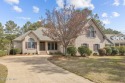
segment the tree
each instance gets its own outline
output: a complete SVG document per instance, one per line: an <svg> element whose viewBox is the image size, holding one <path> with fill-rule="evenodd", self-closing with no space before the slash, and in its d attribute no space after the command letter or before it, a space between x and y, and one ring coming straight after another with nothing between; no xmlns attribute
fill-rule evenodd
<svg viewBox="0 0 125 83"><path fill-rule="evenodd" d="M3 31L4 26L3 28L2 23L0 23L0 38L3 34L4 30Z"/></svg>
<svg viewBox="0 0 125 83"><path fill-rule="evenodd" d="M82 34L82 32L86 29L84 28L83 28L87 21L87 17L90 15L91 11L87 9L85 9L79 12L75 10L74 6L67 7L66 4L65 4L63 8L59 10L55 10L55 8L52 12L48 11L46 12L47 18L45 19L45 23L46 23L48 28L45 30L43 30L44 35L48 36L49 37L54 40L59 41L60 41L64 48L64 53L66 56L66 51L67 47L69 44L71 42L77 38L78 36Z"/></svg>
<svg viewBox="0 0 125 83"><path fill-rule="evenodd" d="M3 30L4 26L1 24L3 23L0 23L0 50L5 50L9 47L7 47L9 43L9 42L6 38L5 40L4 29Z"/></svg>
<svg viewBox="0 0 125 83"><path fill-rule="evenodd" d="M13 40L14 39L18 36L19 32L19 28L16 23L13 22L15 21L10 21L12 20L6 22L4 32L5 30L5 35L4 35L6 39L10 41L10 48L12 48L12 47L13 42L12 44Z"/></svg>
<svg viewBox="0 0 125 83"><path fill-rule="evenodd" d="M5 33L8 34L17 34L18 33L17 28L17 24L13 23L15 22L13 21L9 20L11 21L7 21L5 25Z"/></svg>
<svg viewBox="0 0 125 83"><path fill-rule="evenodd" d="M105 34L119 34L122 33L116 30L114 30L110 28L106 28L104 23L100 20L98 14L91 14L91 16L97 23L101 29Z"/></svg>
<svg viewBox="0 0 125 83"><path fill-rule="evenodd" d="M22 28L22 33L24 33L30 30L30 27L32 23L29 21L27 22L26 22Z"/></svg>
<svg viewBox="0 0 125 83"><path fill-rule="evenodd" d="M23 32L21 33L25 33L31 30L35 30L38 29L38 28L43 26L42 21L39 21L32 23L29 21L27 22L26 22L24 26L23 26L21 31Z"/></svg>
<svg viewBox="0 0 125 83"><path fill-rule="evenodd" d="M10 41L9 40L4 38L5 37L1 37L0 40L0 50L8 50Z"/></svg>

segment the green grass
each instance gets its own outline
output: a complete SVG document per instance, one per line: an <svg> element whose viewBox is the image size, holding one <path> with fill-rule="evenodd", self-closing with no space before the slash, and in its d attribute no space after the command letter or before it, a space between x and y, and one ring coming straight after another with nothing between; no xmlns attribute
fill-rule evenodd
<svg viewBox="0 0 125 83"><path fill-rule="evenodd" d="M118 56L102 57L92 57L88 58L82 57L65 57L59 56L55 56L48 59L50 60L50 61L58 66L59 66L69 71L77 74L78 75L83 76L83 77L93 81L97 83L125 83L125 57L121 56L122 57Z"/></svg>
<svg viewBox="0 0 125 83"><path fill-rule="evenodd" d="M8 71L7 73L7 67L3 66L5 65L0 64L0 83L5 83Z"/></svg>

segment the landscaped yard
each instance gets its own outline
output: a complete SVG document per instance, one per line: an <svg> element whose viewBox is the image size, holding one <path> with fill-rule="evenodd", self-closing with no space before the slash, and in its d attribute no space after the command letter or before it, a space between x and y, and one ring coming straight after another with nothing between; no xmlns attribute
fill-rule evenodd
<svg viewBox="0 0 125 83"><path fill-rule="evenodd" d="M50 61L58 66L59 66L69 71L77 74L84 77L97 83L125 83L125 57L121 56L117 56L101 57L92 57L88 58L82 57L65 57L59 56L55 56L48 59L50 60Z"/></svg>
<svg viewBox="0 0 125 83"><path fill-rule="evenodd" d="M8 71L7 73L7 69L4 65L0 64L0 83L5 83L7 75Z"/></svg>

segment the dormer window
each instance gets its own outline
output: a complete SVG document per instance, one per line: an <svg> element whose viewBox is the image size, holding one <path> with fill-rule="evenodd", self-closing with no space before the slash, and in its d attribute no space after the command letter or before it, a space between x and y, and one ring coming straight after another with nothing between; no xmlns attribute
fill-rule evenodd
<svg viewBox="0 0 125 83"><path fill-rule="evenodd" d="M95 37L95 32L94 27L90 26L92 27L89 27L88 32L88 37Z"/></svg>

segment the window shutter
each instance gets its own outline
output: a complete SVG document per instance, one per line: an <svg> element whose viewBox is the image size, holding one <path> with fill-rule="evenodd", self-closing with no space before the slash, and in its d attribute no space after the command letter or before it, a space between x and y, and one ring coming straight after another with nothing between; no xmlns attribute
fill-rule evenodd
<svg viewBox="0 0 125 83"><path fill-rule="evenodd" d="M100 44L98 44L98 49L100 49Z"/></svg>
<svg viewBox="0 0 125 83"><path fill-rule="evenodd" d="M90 30L88 30L87 33L87 37L90 37Z"/></svg>
<svg viewBox="0 0 125 83"><path fill-rule="evenodd" d="M93 32L93 37L95 37L95 35L96 31Z"/></svg>
<svg viewBox="0 0 125 83"><path fill-rule="evenodd" d="M35 47L37 50L37 42L35 42Z"/></svg>
<svg viewBox="0 0 125 83"><path fill-rule="evenodd" d="M96 51L96 44L93 45L93 50Z"/></svg>
<svg viewBox="0 0 125 83"><path fill-rule="evenodd" d="M27 50L27 46L28 42L25 42L25 47Z"/></svg>

